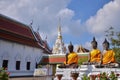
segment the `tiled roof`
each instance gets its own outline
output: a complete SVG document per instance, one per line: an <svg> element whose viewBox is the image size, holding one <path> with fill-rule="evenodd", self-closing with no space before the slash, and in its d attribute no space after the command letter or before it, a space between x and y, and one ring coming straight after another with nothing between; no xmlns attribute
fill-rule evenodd
<svg viewBox="0 0 120 80"><path fill-rule="evenodd" d="M44 45L45 44L41 43L43 41L38 33L34 32L30 26L26 25L14 20L7 17L1 14L0 15L0 39L2 39L10 41L15 42L26 45L36 47L43 49L43 51L50 50L43 47ZM47 52L48 54L48 51ZM50 51L49 52L50 54Z"/></svg>
<svg viewBox="0 0 120 80"><path fill-rule="evenodd" d="M32 33L31 32L30 28L27 26L16 21L16 22L13 20L6 17L2 15L0 15L0 29L13 33L19 35L29 38L34 39L34 37Z"/></svg>
<svg viewBox="0 0 120 80"><path fill-rule="evenodd" d="M81 46L79 46L77 50L78 54L80 52L84 53L85 52L89 52L89 50L85 48L84 48Z"/></svg>

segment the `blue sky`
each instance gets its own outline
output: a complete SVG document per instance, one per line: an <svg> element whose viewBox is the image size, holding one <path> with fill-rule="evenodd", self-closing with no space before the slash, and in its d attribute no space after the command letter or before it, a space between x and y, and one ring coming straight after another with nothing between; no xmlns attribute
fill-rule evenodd
<svg viewBox="0 0 120 80"><path fill-rule="evenodd" d="M82 22L84 22L89 18L91 17L89 16L94 16L99 9L103 7L106 3L110 2L110 0L72 0L68 6L68 8L69 8L75 11L75 17L74 15L73 19L81 19Z"/></svg>
<svg viewBox="0 0 120 80"><path fill-rule="evenodd" d="M33 20L33 24L32 27L36 32L39 27L39 32L43 40L47 35L47 40L51 48L52 48L54 44L57 37L57 31L59 20L60 17L61 19L61 24L62 30L63 40L66 46L66 48L70 41L77 47L77 46L81 45L86 48L91 49L91 47L90 42L91 42L93 37L95 36L97 41L99 45L98 48L102 49L102 43L104 40L105 39L104 32L107 29L111 26L113 26L116 30L120 30L120 22L119 24L120 18L120 0L33 0L0 0L0 13L16 20L28 25L32 22L30 21Z"/></svg>
<svg viewBox="0 0 120 80"><path fill-rule="evenodd" d="M103 6L111 1L112 0L90 0L92 1L88 0L72 0L67 7L74 11L75 13L74 17L72 18L76 20L79 19L81 20L81 23L86 23L84 22L92 16L96 15L97 11L102 8L103 8ZM87 32L85 33L84 33L80 36L76 36L72 37L76 40L72 42L75 44L76 43L81 45L85 45L83 44L88 41L91 42L92 39L94 35L90 34ZM65 38L65 40L70 39L70 36L68 36L63 38ZM81 38L76 38L76 37L80 37ZM83 27L85 26L80 26Z"/></svg>

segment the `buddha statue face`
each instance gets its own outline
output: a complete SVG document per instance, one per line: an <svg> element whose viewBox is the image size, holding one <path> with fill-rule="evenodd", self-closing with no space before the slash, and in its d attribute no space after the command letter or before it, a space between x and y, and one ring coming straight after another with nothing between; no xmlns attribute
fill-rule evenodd
<svg viewBox="0 0 120 80"><path fill-rule="evenodd" d="M105 43L104 45L103 43L103 48L104 50L108 50L109 48L109 44Z"/></svg>
<svg viewBox="0 0 120 80"><path fill-rule="evenodd" d="M104 50L108 50L109 48L109 43L105 38L105 41L103 43L103 48Z"/></svg>
<svg viewBox="0 0 120 80"><path fill-rule="evenodd" d="M73 49L74 47L70 41L70 45L68 47L69 52L73 52Z"/></svg>
<svg viewBox="0 0 120 80"><path fill-rule="evenodd" d="M93 42L94 43L90 43L92 44L92 48L95 49L97 48L97 43Z"/></svg>
<svg viewBox="0 0 120 80"><path fill-rule="evenodd" d="M91 43L93 49L96 49L97 47L97 40L96 42L95 37L93 37L93 41Z"/></svg>

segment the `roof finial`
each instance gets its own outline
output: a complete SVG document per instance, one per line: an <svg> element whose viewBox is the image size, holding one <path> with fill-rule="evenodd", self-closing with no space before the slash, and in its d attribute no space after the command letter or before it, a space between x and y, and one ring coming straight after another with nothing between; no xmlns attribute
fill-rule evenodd
<svg viewBox="0 0 120 80"><path fill-rule="evenodd" d="M60 26L61 19L59 16L59 24Z"/></svg>
<svg viewBox="0 0 120 80"><path fill-rule="evenodd" d="M39 27L38 25L37 32L39 32Z"/></svg>
<svg viewBox="0 0 120 80"><path fill-rule="evenodd" d="M58 38L62 38L61 31L60 19L59 17L59 21L58 30Z"/></svg>
<svg viewBox="0 0 120 80"><path fill-rule="evenodd" d="M45 40L47 41L47 36L46 34Z"/></svg>
<svg viewBox="0 0 120 80"><path fill-rule="evenodd" d="M30 26L32 26L33 22L33 18L30 23Z"/></svg>
<svg viewBox="0 0 120 80"><path fill-rule="evenodd" d="M61 18L59 16L59 22L58 27L58 31L61 32L61 26L60 21L61 23Z"/></svg>

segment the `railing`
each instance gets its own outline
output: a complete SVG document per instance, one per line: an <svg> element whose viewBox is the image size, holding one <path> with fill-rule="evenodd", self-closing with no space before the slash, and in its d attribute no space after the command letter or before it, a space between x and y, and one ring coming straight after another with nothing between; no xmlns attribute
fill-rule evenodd
<svg viewBox="0 0 120 80"><path fill-rule="evenodd" d="M71 80L72 80L70 74L73 70L74 71L79 72L78 80L80 80L83 76L83 74L85 74L89 76L92 75L100 74L100 72L104 72L108 73L109 72L110 74L111 71L116 72L114 73L118 75L117 76L118 80L120 80L120 68L96 68L92 65L86 65L88 66L84 65L80 65L82 66L76 69L64 68L57 68L56 73L56 75L62 75L62 76L61 80L66 80L64 79ZM57 77L55 77L54 80L57 80Z"/></svg>

